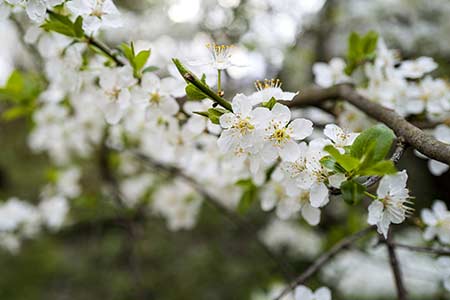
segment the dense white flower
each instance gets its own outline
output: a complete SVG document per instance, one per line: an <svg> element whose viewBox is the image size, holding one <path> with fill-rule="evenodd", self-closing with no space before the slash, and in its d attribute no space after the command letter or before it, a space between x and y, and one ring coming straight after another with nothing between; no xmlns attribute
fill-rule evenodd
<svg viewBox="0 0 450 300"><path fill-rule="evenodd" d="M324 135L331 139L335 147L342 153L346 152L345 151L344 147L352 145L354 141L359 134L359 133L346 132L338 126L334 124L327 124L325 127L324 131Z"/></svg>
<svg viewBox="0 0 450 300"><path fill-rule="evenodd" d="M266 108L260 107L253 109L249 98L242 94L238 94L233 98L232 105L233 113L225 113L220 118L220 124L224 130L221 134L218 140L219 149L224 153L231 151L235 151L237 155L240 152L249 148L256 148L262 144L263 139L264 129L272 113Z"/></svg>
<svg viewBox="0 0 450 300"><path fill-rule="evenodd" d="M306 286L300 285L295 290L295 300L331 300L331 291L326 287L322 287L318 289L314 292Z"/></svg>
<svg viewBox="0 0 450 300"><path fill-rule="evenodd" d="M403 222L412 209L406 205L411 203L409 200L409 192L406 186L408 176L405 170L393 175L386 175L381 180L377 192L377 199L371 203L368 209L369 210L368 223L372 225L377 225L378 232L387 238L388 231L390 223L398 224Z"/></svg>
<svg viewBox="0 0 450 300"><path fill-rule="evenodd" d="M343 59L339 58L332 58L328 64L319 62L313 65L313 72L315 77L315 81L317 85L324 87L329 87L335 84L352 81L346 74L345 75L344 71L346 64Z"/></svg>
<svg viewBox="0 0 450 300"><path fill-rule="evenodd" d="M430 57L420 57L415 60L407 60L402 62L399 68L399 72L400 71L404 77L416 79L421 77L425 74L430 72L437 68L436 62Z"/></svg>
<svg viewBox="0 0 450 300"><path fill-rule="evenodd" d="M68 1L66 5L72 14L83 17L83 28L88 34L92 34L102 27L105 28L116 28L121 26L122 22L120 14L112 0L72 0Z"/></svg>
<svg viewBox="0 0 450 300"><path fill-rule="evenodd" d="M257 91L250 95L249 98L251 98L252 104L255 105L259 104L263 102L266 102L273 98L276 100L290 101L299 93L285 92L281 89L281 81L278 79L267 80L267 78L264 82L256 81L255 86Z"/></svg>
<svg viewBox="0 0 450 300"><path fill-rule="evenodd" d="M129 89L129 88L135 81L132 74L132 70L128 67L110 69L106 68L100 73L100 86L103 92L98 102L99 107L103 112L107 122L112 125L119 123L130 104L131 95Z"/></svg>
<svg viewBox="0 0 450 300"><path fill-rule="evenodd" d="M152 208L156 213L161 215L166 218L169 229L174 231L182 229L190 229L195 225L200 207L202 202L191 186L177 179L173 184L170 184L160 187L153 198Z"/></svg>
<svg viewBox="0 0 450 300"><path fill-rule="evenodd" d="M54 230L58 229L62 226L67 214L69 210L69 206L66 198L59 196L55 196L44 200L40 202L39 207L39 211L44 222L48 227Z"/></svg>
<svg viewBox="0 0 450 300"><path fill-rule="evenodd" d="M178 81L171 77L161 79L153 73L145 73L141 80L141 85L135 88L135 90L133 94L135 102L142 105L146 111L146 116L148 120L156 121L161 117L174 116L179 110L179 106L174 97L173 92L176 88Z"/></svg>
<svg viewBox="0 0 450 300"><path fill-rule="evenodd" d="M424 237L427 241L433 239L437 236L442 243L450 244L450 212L443 201L436 200L432 206L432 210L428 209L424 209L421 213L421 217L423 221L427 226L424 233Z"/></svg>
<svg viewBox="0 0 450 300"><path fill-rule="evenodd" d="M313 123L309 120L300 118L289 122L291 118L291 113L288 107L277 102L271 110L271 117L268 125L265 129L265 134L267 142L262 150L262 158L267 162L272 162L279 156L286 161L295 161L298 156L299 147L296 141L301 140L309 136L313 131Z"/></svg>

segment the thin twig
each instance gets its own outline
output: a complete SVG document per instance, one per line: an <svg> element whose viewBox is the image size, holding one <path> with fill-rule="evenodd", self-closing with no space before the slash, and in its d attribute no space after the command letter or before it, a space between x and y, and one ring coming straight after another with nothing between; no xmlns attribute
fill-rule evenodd
<svg viewBox="0 0 450 300"><path fill-rule="evenodd" d="M443 249L427 247L417 246L408 245L400 243L391 242L392 243L390 244L396 248L401 248L406 249L412 251L433 254L445 256L450 256L450 249Z"/></svg>
<svg viewBox="0 0 450 300"><path fill-rule="evenodd" d="M361 238L371 232L374 228L374 226L370 226L354 234L343 239L326 252L321 255L299 276L284 289L274 300L280 300L284 296L294 289L299 285L303 283L313 275L335 256L343 250L347 248Z"/></svg>
<svg viewBox="0 0 450 300"><path fill-rule="evenodd" d="M386 245L388 250L389 259L396 286L397 296L398 300L406 300L408 299L408 295L404 284L402 272L400 268L399 262L395 252L395 246L392 241L392 230L390 229L388 233L388 237L385 240Z"/></svg>

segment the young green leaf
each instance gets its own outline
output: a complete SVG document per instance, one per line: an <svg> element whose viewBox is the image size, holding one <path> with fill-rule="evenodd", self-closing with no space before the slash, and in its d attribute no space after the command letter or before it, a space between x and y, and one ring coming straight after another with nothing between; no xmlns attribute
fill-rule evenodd
<svg viewBox="0 0 450 300"><path fill-rule="evenodd" d="M396 173L397 171L394 164L391 160L382 160L372 165L358 171L358 174L362 176L382 176L384 175Z"/></svg>
<svg viewBox="0 0 450 300"><path fill-rule="evenodd" d="M185 90L186 94L188 99L193 100L202 100L208 98L208 96L195 86L192 84L190 83L186 85Z"/></svg>
<svg viewBox="0 0 450 300"><path fill-rule="evenodd" d="M393 131L383 124L379 124L368 129L362 132L355 140L351 147L350 152L352 156L358 158L362 158L369 153L373 151L373 156L370 161L377 162L384 159L388 153L392 145L393 141L395 137ZM373 147L373 150L370 148Z"/></svg>
<svg viewBox="0 0 450 300"><path fill-rule="evenodd" d="M341 154L336 148L331 145L327 145L324 149L326 151L335 159L338 164L344 168L348 172L354 169L358 166L360 162L358 159L347 154Z"/></svg>
<svg viewBox="0 0 450 300"><path fill-rule="evenodd" d="M262 103L262 106L268 108L270 110L274 107L277 102L275 98L273 96L269 101L265 102Z"/></svg>
<svg viewBox="0 0 450 300"><path fill-rule="evenodd" d="M340 187L343 198L345 202L351 205L355 205L359 203L364 197L364 193L367 189L362 185L356 181L350 180L351 181L346 181L342 183Z"/></svg>

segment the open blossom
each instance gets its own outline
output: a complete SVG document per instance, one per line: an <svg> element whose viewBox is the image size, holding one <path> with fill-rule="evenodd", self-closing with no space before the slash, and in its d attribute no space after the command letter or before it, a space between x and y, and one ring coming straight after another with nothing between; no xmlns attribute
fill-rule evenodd
<svg viewBox="0 0 450 300"><path fill-rule="evenodd" d="M315 77L315 81L317 85L324 87L329 87L335 84L351 81L350 77L347 76L344 71L346 65L343 59L339 58L332 58L328 64L319 62L313 65L313 72Z"/></svg>
<svg viewBox="0 0 450 300"><path fill-rule="evenodd" d="M342 153L346 152L345 151L344 147L352 145L354 141L359 134L357 133L347 132L338 126L334 124L327 124L325 127L324 131L324 135L331 139L335 147Z"/></svg>
<svg viewBox="0 0 450 300"><path fill-rule="evenodd" d="M276 207L276 214L280 219L285 220L294 216L298 213L300 213L307 223L314 226L318 224L320 220L320 209L311 206L309 199L309 191L305 190L301 190L296 196L288 196L285 191L284 187L280 183L272 180L269 184L264 187L261 196L261 206L264 211L269 211Z"/></svg>
<svg viewBox="0 0 450 300"><path fill-rule="evenodd" d="M204 61L194 61L190 62L191 65L198 66L208 66L214 69L219 70L224 70L232 66L236 66L232 61L232 55L231 51L233 47L232 45L220 45L213 43L212 44L208 43L206 47L209 53L209 58Z"/></svg>
<svg viewBox="0 0 450 300"><path fill-rule="evenodd" d="M437 236L439 240L443 243L450 244L450 212L443 201L436 200L432 206L432 210L428 209L424 209L421 213L421 217L423 221L427 226L427 227L424 233L424 238L427 240L431 240Z"/></svg>
<svg viewBox="0 0 450 300"><path fill-rule="evenodd" d="M179 110L179 106L174 97L173 93L174 87L177 83L177 81L170 77L161 79L156 75L152 73L145 73L141 80L141 85L135 88L135 90L133 94L135 102L142 105L146 112L147 119L156 121L160 117L174 116Z"/></svg>
<svg viewBox="0 0 450 300"><path fill-rule="evenodd" d="M224 153L231 151L239 151L260 146L263 140L263 129L269 120L271 113L267 108L260 107L253 109L249 98L242 94L238 94L233 98L232 105L233 113L225 113L220 118L220 124L224 130L221 134L218 140L219 149Z"/></svg>
<svg viewBox="0 0 450 300"><path fill-rule="evenodd" d="M441 114L446 111L446 106L449 100L448 94L449 90L446 82L441 79L434 79L428 75L416 85L408 85L408 97L406 105L406 111L411 114L419 114L425 112L430 119L439 119Z"/></svg>
<svg viewBox="0 0 450 300"><path fill-rule="evenodd" d="M298 145L296 141L301 140L312 134L313 128L313 123L309 120L300 118L296 119L289 123L291 116L291 112L287 106L278 103L274 105L271 111L271 118L267 128L265 128L266 141L262 153L263 159L267 162L272 162L279 156L286 161L295 161L298 155Z"/></svg>
<svg viewBox="0 0 450 300"><path fill-rule="evenodd" d="M273 98L276 100L280 100L289 101L293 99L298 93L288 92L284 92L281 88L282 82L278 79L273 79L269 80L265 79L264 82L256 81L255 86L257 91L249 96L252 100L252 104L255 105L259 104L263 102L266 102Z"/></svg>
<svg viewBox="0 0 450 300"><path fill-rule="evenodd" d="M411 204L409 200L409 192L406 186L408 176L405 170L393 175L386 175L381 180L377 192L377 199L373 201L369 207L368 223L371 225L377 225L378 232L387 238L388 229L391 223L398 224L403 222L412 209L406 205Z"/></svg>
<svg viewBox="0 0 450 300"><path fill-rule="evenodd" d="M402 62L399 68L399 72L400 71L404 77L415 79L422 77L423 75L432 71L437 68L436 62L430 57L420 57L415 60L407 60Z"/></svg>
<svg viewBox="0 0 450 300"><path fill-rule="evenodd" d="M326 287L322 287L318 289L314 292L306 286L300 285L295 290L295 300L330 300L332 299L331 295L331 291Z"/></svg>
<svg viewBox="0 0 450 300"><path fill-rule="evenodd" d="M130 104L131 95L129 89L129 88L135 81L133 77L131 69L126 66L121 68L107 69L103 70L100 76L99 84L103 92L98 102L99 107L103 112L106 120L109 124L114 125L120 121Z"/></svg>
<svg viewBox="0 0 450 300"><path fill-rule="evenodd" d="M66 6L72 14L83 17L83 28L88 34L92 34L98 30L102 27L107 28L116 28L121 26L122 22L120 14L118 10L114 4L111 0L72 0L67 2Z"/></svg>
<svg viewBox="0 0 450 300"><path fill-rule="evenodd" d="M4 0L5 4L7 3L14 6L16 5L21 6L25 6L26 13L31 20L37 23L42 23L47 15L47 8L50 8L63 2L62 0ZM0 11L4 9L9 11L9 8L0 1ZM0 16L1 14L4 12L0 12Z"/></svg>

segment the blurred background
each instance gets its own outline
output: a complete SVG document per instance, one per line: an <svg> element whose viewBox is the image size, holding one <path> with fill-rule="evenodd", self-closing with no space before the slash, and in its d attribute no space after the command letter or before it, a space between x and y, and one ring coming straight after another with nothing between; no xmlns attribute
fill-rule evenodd
<svg viewBox="0 0 450 300"><path fill-rule="evenodd" d="M35 239L25 240L18 251L0 250L0 299L34 300L39 299L208 299L266 299L264 294L275 283L284 281L273 263L255 241L254 235L236 226L214 208L204 205L196 225L192 230L170 231L161 217L128 213L125 221L116 216L110 201L106 201L99 184L101 170L88 161L82 163L82 194L71 202L71 218L78 221L57 232L45 232ZM203 46L209 40L239 46L236 56L246 62L247 67L230 69L226 75L227 93L252 91L254 80L275 77L281 78L285 90L300 91L313 83L312 66L314 62L329 61L333 56L345 56L348 35L351 31L364 32L371 30L378 31L390 48L398 49L401 56L406 59L424 55L433 57L440 66L432 75L448 78L450 71L450 1L446 0L326 0L121 0L115 2L129 26L104 32L100 37L111 46L134 40L138 48L152 47L151 63L157 66L168 66L171 57L189 58L190 49ZM348 212L338 205L328 205L320 226L312 228L302 222L283 222L272 219L273 214L265 214L256 203L244 217L255 224L262 239L293 266L295 274L299 274L314 258L340 238L365 226L366 216L364 210ZM3 117L0 121L0 200L14 196L36 202L42 188L52 175L52 167L47 155L34 153L28 148L27 138L32 122L25 116L9 120ZM349 250L310 282L311 288L327 284L333 291L333 299L395 299L389 267L375 247L370 255L358 249ZM4 84L13 70L18 69L30 74L30 83L39 85L41 80L33 75L40 63L29 53L33 51L24 41L28 28L19 12L10 20L0 22L0 85ZM400 168L408 166L409 186L416 198L416 211L430 206L434 199L450 200L450 171L436 178L428 171L427 162L408 151L400 164ZM413 299L450 299L434 278L433 260L421 255L409 256L404 253L405 271ZM420 231L404 231L401 237L411 243L421 243ZM8 104L0 100L0 111L6 110ZM131 217L133 226L128 221Z"/></svg>

